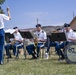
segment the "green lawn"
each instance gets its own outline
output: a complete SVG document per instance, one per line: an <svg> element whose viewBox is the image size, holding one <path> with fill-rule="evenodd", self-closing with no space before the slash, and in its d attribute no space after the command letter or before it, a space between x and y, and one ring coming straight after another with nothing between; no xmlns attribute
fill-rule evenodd
<svg viewBox="0 0 76 75"><path fill-rule="evenodd" d="M76 75L76 65L74 64L67 64L65 60L60 62L56 59L58 59L57 55L52 55L54 56L51 56L48 60L42 59L41 58L36 60L29 60L27 56L27 59L24 59L23 55L22 57L21 55L19 59L13 59L15 58L10 59L8 63L5 62L7 62L5 58L4 63L4 65L0 65L0 75Z"/></svg>

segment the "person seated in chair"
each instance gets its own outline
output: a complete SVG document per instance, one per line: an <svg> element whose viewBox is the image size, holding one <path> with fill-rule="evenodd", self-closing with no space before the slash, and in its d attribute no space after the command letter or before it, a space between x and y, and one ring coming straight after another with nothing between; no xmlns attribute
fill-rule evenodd
<svg viewBox="0 0 76 75"><path fill-rule="evenodd" d="M56 45L60 44L59 43L58 41L54 42L56 41L50 41L50 38L48 36L47 40L47 44L46 42L47 47L46 45L47 49L45 55L47 60L48 59L48 55L50 48L51 47L55 47L55 53L56 51ZM57 33L62 32L61 28L57 28L59 29L56 29L56 31L52 33Z"/></svg>
<svg viewBox="0 0 76 75"><path fill-rule="evenodd" d="M23 47L23 39L21 35L18 30L18 27L16 27L12 28L16 31L12 34L14 34L14 38L11 43L9 43L6 45L5 46L6 54L8 58L11 58L11 54L10 54L9 50L13 49L13 53L15 57L16 56L17 59L18 57L19 49Z"/></svg>
<svg viewBox="0 0 76 75"><path fill-rule="evenodd" d="M75 32L71 29L70 24L66 24L65 22L64 26L64 30L67 37L67 41L62 43L59 45L57 43L56 48L56 50L58 55L62 57L59 58L59 60L61 60L65 59L64 54L65 53L61 51L61 48L65 49L63 48L70 42L75 42L76 40L76 32Z"/></svg>
<svg viewBox="0 0 76 75"><path fill-rule="evenodd" d="M42 47L44 47L44 43L45 43L47 38L46 33L43 29L42 31L41 24L37 24L36 26L36 30L35 34L37 35L37 38L34 39L35 44L31 44L27 46L26 45L27 53L28 51L29 55L32 55L32 59L35 59L39 57L40 49ZM36 48L37 51L35 51Z"/></svg>

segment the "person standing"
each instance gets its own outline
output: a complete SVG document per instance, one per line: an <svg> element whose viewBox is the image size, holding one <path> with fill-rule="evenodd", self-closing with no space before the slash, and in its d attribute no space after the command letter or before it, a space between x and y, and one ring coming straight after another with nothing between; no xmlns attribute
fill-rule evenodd
<svg viewBox="0 0 76 75"><path fill-rule="evenodd" d="M4 14L0 14L0 65L4 64L3 63L3 55L4 57L3 53L4 41L4 34L5 36L4 29L4 20L10 20L11 19L10 10L11 9L7 8L7 12L8 16L7 16Z"/></svg>

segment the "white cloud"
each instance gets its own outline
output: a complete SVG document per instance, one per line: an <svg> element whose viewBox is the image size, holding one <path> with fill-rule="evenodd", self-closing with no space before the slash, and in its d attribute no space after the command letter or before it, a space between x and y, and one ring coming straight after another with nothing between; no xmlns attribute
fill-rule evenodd
<svg viewBox="0 0 76 75"><path fill-rule="evenodd" d="M46 17L48 14L48 12L35 12L31 13L27 13L25 14L33 18L39 18Z"/></svg>

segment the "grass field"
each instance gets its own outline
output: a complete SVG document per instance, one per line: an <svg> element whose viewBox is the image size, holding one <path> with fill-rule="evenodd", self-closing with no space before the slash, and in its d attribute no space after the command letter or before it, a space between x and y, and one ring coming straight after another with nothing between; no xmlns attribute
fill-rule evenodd
<svg viewBox="0 0 76 75"><path fill-rule="evenodd" d="M0 75L76 75L76 65L74 64L67 64L65 60L60 62L56 59L58 59L57 55L53 55L47 60L39 58L41 59L31 60L27 59L29 58L28 56L26 60L25 58L24 60L24 56L21 55L19 59L13 59L15 58L10 59L8 63L7 62L6 58L4 61L4 65L0 65Z"/></svg>

